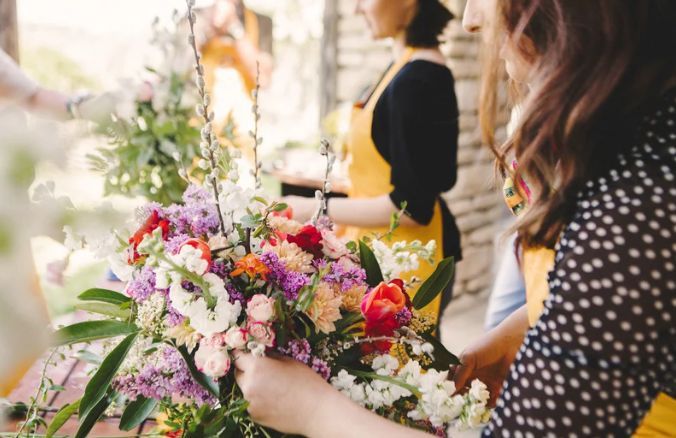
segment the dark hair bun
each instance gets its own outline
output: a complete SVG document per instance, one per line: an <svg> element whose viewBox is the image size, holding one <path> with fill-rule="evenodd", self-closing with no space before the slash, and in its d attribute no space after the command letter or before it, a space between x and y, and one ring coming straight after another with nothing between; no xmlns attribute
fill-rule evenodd
<svg viewBox="0 0 676 438"><path fill-rule="evenodd" d="M455 16L438 0L418 0L418 11L416 15L409 25L406 32L406 39L407 45L414 47L437 47L439 44L439 38L449 23Z"/></svg>

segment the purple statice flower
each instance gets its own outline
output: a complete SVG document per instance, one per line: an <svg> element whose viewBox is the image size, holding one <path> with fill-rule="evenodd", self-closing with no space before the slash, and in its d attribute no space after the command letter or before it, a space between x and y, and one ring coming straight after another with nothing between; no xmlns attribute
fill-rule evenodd
<svg viewBox="0 0 676 438"><path fill-rule="evenodd" d="M226 282L225 286L229 296L229 301L234 304L238 300L242 306L242 308L246 308L247 301L243 293L238 290L234 284L230 282Z"/></svg>
<svg viewBox="0 0 676 438"><path fill-rule="evenodd" d="M137 302L143 302L155 292L155 286L156 276L153 270L149 266L144 266L127 285L126 290L127 295L129 296Z"/></svg>
<svg viewBox="0 0 676 438"><path fill-rule="evenodd" d="M296 339L288 342L286 348L279 348L280 352L300 362L305 364L309 364L311 359L311 347L309 343L306 339Z"/></svg>
<svg viewBox="0 0 676 438"><path fill-rule="evenodd" d="M164 219L166 217L166 213L163 206L157 202L149 202L141 207L140 210L141 215L144 219L151 216L153 212L157 212L160 219Z"/></svg>
<svg viewBox="0 0 676 438"><path fill-rule="evenodd" d="M327 362L317 357L313 357L311 363L311 368L318 374L328 381L331 375L331 369Z"/></svg>
<svg viewBox="0 0 676 438"><path fill-rule="evenodd" d="M212 201L212 196L207 189L195 184L191 184L185 191L182 196L182 198L185 204L204 204L208 203Z"/></svg>
<svg viewBox="0 0 676 438"><path fill-rule="evenodd" d="M178 394L179 396L196 400L198 404L213 403L214 401L211 395L199 384L194 380L184 360L178 352L172 348L166 348L163 353L164 355L164 364L166 369L173 371L170 381L170 386L173 394Z"/></svg>
<svg viewBox="0 0 676 438"><path fill-rule="evenodd" d="M165 243L165 251L170 254L176 254L179 252L180 248L190 237L189 235L182 233L178 233L169 238Z"/></svg>
<svg viewBox="0 0 676 438"><path fill-rule="evenodd" d="M297 299L300 289L309 283L309 279L305 274L287 270L284 264L275 253L267 252L260 256L260 260L269 268L268 279L281 288L287 300L293 301Z"/></svg>
<svg viewBox="0 0 676 438"><path fill-rule="evenodd" d="M228 278L232 270L223 260L214 260L210 268L210 272L215 274L222 279Z"/></svg>
<svg viewBox="0 0 676 438"><path fill-rule="evenodd" d="M395 315L395 319L399 326L405 326L411 321L412 317L412 312L406 307L405 307L397 313Z"/></svg>
<svg viewBox="0 0 676 438"><path fill-rule="evenodd" d="M366 280L366 274L365 270L358 266L347 268L340 262L333 262L331 266L329 273L323 277L323 281L330 283L339 285L341 291L343 292L347 291L356 286L363 285Z"/></svg>

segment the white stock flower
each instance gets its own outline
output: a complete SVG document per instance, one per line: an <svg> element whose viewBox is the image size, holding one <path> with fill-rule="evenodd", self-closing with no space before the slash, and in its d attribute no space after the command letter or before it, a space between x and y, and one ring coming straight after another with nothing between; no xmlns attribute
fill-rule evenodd
<svg viewBox="0 0 676 438"><path fill-rule="evenodd" d="M202 276L208 269L208 262L203 257L202 251L199 249L190 245L183 245L178 253L171 258L175 261L174 262L184 267L189 271Z"/></svg>
<svg viewBox="0 0 676 438"><path fill-rule="evenodd" d="M70 251L75 251L83 249L85 241L83 236L76 233L72 228L72 227L67 225L63 227L63 231L65 234L65 239L63 243L66 248Z"/></svg>
<svg viewBox="0 0 676 438"><path fill-rule="evenodd" d="M139 305L138 310L136 323L143 331L149 334L162 334L163 328L163 323L162 316L166 302L163 294L155 291L149 298Z"/></svg>
<svg viewBox="0 0 676 438"><path fill-rule="evenodd" d="M128 255L124 252L120 253L115 253L109 256L107 260L110 266L111 271L114 273L117 278L124 282L127 282L131 280L134 272L134 267L128 264Z"/></svg>
<svg viewBox="0 0 676 438"><path fill-rule="evenodd" d="M385 376L390 376L395 371L399 368L399 364L398 360L389 354L386 354L375 357L372 363L372 368L379 374Z"/></svg>
<svg viewBox="0 0 676 438"><path fill-rule="evenodd" d="M486 385L478 379L474 379L471 383L469 394L473 399L479 403L487 403L490 396L489 392Z"/></svg>

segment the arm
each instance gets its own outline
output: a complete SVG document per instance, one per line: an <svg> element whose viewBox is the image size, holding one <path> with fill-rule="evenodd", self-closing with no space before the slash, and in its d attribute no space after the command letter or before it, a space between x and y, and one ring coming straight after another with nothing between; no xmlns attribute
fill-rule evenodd
<svg viewBox="0 0 676 438"><path fill-rule="evenodd" d="M390 225L391 215L399 211L387 194L376 198L333 198L328 200L328 215L334 222L342 225L362 227L386 227ZM291 207L294 213L294 219L303 222L308 221L317 210L319 202L314 199L295 196L287 196L282 201ZM406 227L420 226L417 222L407 215L402 215L400 223Z"/></svg>
<svg viewBox="0 0 676 438"><path fill-rule="evenodd" d="M237 382L249 404L248 410L254 420L260 424L273 428L283 433L304 435L313 438L330 438L387 436L391 438L425 437L430 435L404 427L378 416L354 403L336 390L308 367L292 359L274 359L266 357L255 357L251 354L237 353L235 361Z"/></svg>
<svg viewBox="0 0 676 438"><path fill-rule="evenodd" d="M488 332L478 341L463 351L460 359L462 364L455 369L454 376L456 387L462 388L477 377L486 384L491 395L490 405L493 405L499 395L511 365L514 360L528 330L528 317L525 304L514 312L493 329Z"/></svg>

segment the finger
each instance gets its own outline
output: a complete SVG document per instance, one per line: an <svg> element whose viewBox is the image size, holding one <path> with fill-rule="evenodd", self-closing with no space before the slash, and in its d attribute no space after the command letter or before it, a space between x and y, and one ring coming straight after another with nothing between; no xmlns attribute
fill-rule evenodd
<svg viewBox="0 0 676 438"><path fill-rule="evenodd" d="M233 360L236 370L243 371L250 369L252 363L255 359L253 355L239 350L234 350L232 354L233 356Z"/></svg>
<svg viewBox="0 0 676 438"><path fill-rule="evenodd" d="M465 387L473 372L475 367L474 362L472 356L462 356L462 364L457 367L454 374L453 379L457 389L461 389Z"/></svg>

